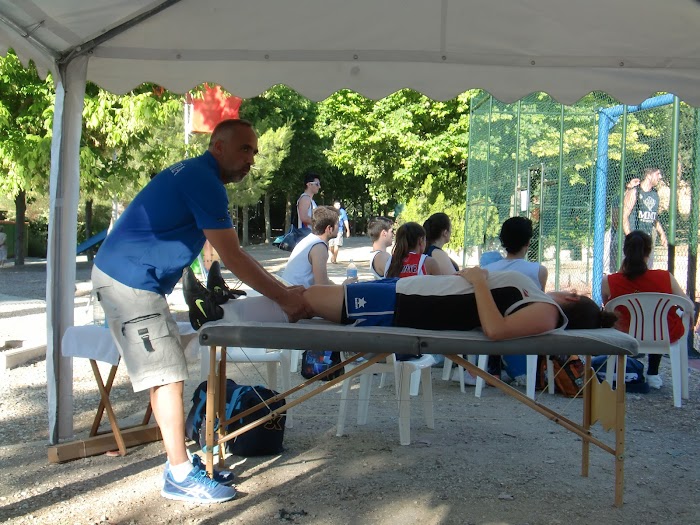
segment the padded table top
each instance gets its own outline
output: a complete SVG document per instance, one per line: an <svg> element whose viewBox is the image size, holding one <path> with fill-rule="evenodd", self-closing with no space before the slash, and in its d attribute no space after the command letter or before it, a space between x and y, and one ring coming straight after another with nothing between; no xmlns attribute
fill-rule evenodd
<svg viewBox="0 0 700 525"><path fill-rule="evenodd" d="M612 328L584 330L561 330L548 334L501 341L490 341L481 331L439 331L392 327L355 327L318 320L305 320L294 324L278 323L244 322L233 324L221 322L209 323L200 330L199 343L205 346L238 346L282 349L331 350L366 353L439 354L468 354L509 355L517 354L546 355L558 354L569 355L637 355L638 342L629 335Z"/></svg>

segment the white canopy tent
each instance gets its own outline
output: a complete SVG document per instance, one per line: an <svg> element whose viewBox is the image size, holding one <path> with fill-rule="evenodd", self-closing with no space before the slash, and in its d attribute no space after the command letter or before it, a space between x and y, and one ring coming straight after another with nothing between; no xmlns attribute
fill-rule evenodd
<svg viewBox="0 0 700 525"><path fill-rule="evenodd" d="M0 0L0 53L12 47L23 60L33 59L40 71L52 71L57 88L50 186L50 218L47 281L49 415L51 444L72 435L72 371L70 359L61 357L60 340L67 326L72 326L79 175L79 147L84 88L88 79L113 92L123 93L148 80L180 93L206 81L218 83L240 97L251 97L278 83L284 83L317 101L344 87L377 99L402 88L413 88L435 99L448 99L470 88L482 88L507 103L541 90L570 105L592 90L604 91L626 104L636 104L657 91L672 92L691 105L700 105L700 3L695 0L633 0L569 2L558 0L374 0L258 0L254 2L215 0Z"/></svg>

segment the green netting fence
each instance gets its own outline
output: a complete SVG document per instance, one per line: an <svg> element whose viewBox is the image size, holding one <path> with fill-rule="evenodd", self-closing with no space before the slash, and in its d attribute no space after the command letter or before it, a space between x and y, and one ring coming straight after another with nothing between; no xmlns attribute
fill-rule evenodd
<svg viewBox="0 0 700 525"><path fill-rule="evenodd" d="M634 178L642 178L644 168L660 168L663 178L656 188L660 201L658 220L669 240L669 247L662 246L660 236L655 234L654 268L670 269L693 298L696 294L698 231L700 128L700 112L670 96L657 97L637 107L621 106L612 98L602 93L592 93L573 106L563 106L544 94L534 94L513 104L502 103L487 94L473 101L471 110L465 239L465 262L474 264L482 251L499 248L498 235L501 223L509 217L518 215L532 218L535 232L529 255L530 260L539 261L549 269L548 289L573 289L596 296L596 285L601 275L619 269L623 232L619 224L626 185ZM606 144L599 144L600 121L606 129L602 136Z"/></svg>

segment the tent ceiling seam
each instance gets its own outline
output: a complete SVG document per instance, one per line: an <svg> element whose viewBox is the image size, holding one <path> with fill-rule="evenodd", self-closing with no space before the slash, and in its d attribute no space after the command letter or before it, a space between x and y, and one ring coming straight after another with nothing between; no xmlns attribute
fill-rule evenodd
<svg viewBox="0 0 700 525"><path fill-rule="evenodd" d="M180 2L182 0L165 0L154 8L138 14L119 25L107 31L101 35L95 38L72 47L65 51L56 61L60 64L65 64L80 56L87 54L92 54L95 48L121 34L131 28L145 21L166 9Z"/></svg>

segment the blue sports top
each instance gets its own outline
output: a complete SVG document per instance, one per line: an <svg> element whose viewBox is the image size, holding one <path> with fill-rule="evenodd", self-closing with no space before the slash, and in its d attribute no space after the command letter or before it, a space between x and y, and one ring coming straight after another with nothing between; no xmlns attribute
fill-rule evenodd
<svg viewBox="0 0 700 525"><path fill-rule="evenodd" d="M200 252L205 242L204 229L224 229L232 227L225 187L219 178L218 164L210 152L206 152L201 156L174 164L156 175L137 195L117 221L99 250L94 264L112 278L130 287L165 294L170 293L181 277L183 269L192 263Z"/></svg>

